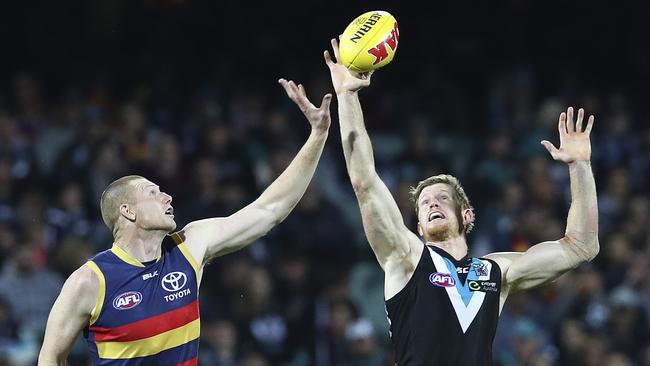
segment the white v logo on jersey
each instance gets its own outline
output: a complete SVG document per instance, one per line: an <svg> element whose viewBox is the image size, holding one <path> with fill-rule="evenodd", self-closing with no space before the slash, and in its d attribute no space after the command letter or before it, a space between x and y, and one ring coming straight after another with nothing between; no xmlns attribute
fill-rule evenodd
<svg viewBox="0 0 650 366"><path fill-rule="evenodd" d="M432 249L427 246L437 272L447 274L455 279L455 286L444 287L450 300L455 312L463 333L465 333L475 318L483 303L485 296L485 292L475 291L470 291L468 284L470 280L488 280L491 269L491 263L482 260L481 271L469 271L466 283L461 283L456 272L456 267L451 261L441 256Z"/></svg>

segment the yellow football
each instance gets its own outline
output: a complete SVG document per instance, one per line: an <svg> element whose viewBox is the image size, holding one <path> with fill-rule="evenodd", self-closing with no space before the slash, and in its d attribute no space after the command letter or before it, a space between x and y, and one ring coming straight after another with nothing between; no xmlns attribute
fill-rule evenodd
<svg viewBox="0 0 650 366"><path fill-rule="evenodd" d="M340 61L349 69L358 72L366 72L380 68L391 62L397 49L399 38L399 31L398 24L394 17L389 13L385 11L370 11L359 16L350 23L340 37L339 48Z"/></svg>

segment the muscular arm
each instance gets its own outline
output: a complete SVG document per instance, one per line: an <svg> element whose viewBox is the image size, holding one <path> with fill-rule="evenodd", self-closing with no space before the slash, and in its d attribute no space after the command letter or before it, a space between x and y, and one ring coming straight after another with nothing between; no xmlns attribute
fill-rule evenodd
<svg viewBox="0 0 650 366"><path fill-rule="evenodd" d="M406 227L398 207L390 192L376 172L371 142L365 127L360 103L358 97L358 90L370 84L369 75L358 77L352 74L341 64L332 60L327 50L324 56L331 74L339 105L338 109L342 142L347 170L360 207L364 230L372 249L386 276L385 287L385 298L390 298L404 286L412 274L419 259L423 246L419 238ZM332 39L332 45L337 61L339 58L337 41Z"/></svg>
<svg viewBox="0 0 650 366"><path fill-rule="evenodd" d="M380 264L384 268L392 262L403 262L409 259L412 253L411 243L420 243L419 239L405 226L399 209L388 189L376 173L371 143L364 125L362 112L358 97L357 92L338 93L340 129L347 170L360 207L365 232L371 246Z"/></svg>
<svg viewBox="0 0 650 366"><path fill-rule="evenodd" d="M76 338L84 327L89 324L91 313L96 304L99 290L99 281L96 274L86 266L82 266L70 276L64 285L50 313L47 324L43 344L39 355L38 366L66 365L66 358Z"/></svg>
<svg viewBox="0 0 650 366"><path fill-rule="evenodd" d="M571 107L568 112L568 129L564 112L559 119L561 146L559 150L547 142L543 142L555 160L565 161L569 166L571 195L572 199L567 220L565 235L560 240L544 242L534 246L524 253L494 253L488 257L498 262L503 271L504 282L510 291L527 289L554 280L565 272L576 267L582 263L593 259L599 251L597 198L595 184L589 160L590 155L589 134L593 121L592 116L584 132L581 130L583 111L579 111L575 131L572 126L573 111Z"/></svg>
<svg viewBox="0 0 650 366"><path fill-rule="evenodd" d="M329 104L332 98L329 94L324 97L321 107L317 108L308 101L302 85L295 85L292 81L280 80L290 98L296 102L310 122L312 129L309 137L294 159L281 175L254 201L247 206L230 216L223 218L213 218L196 221L188 224L184 229L186 241L188 248L198 263L205 263L214 257L224 255L240 249L262 236L288 216L305 192L311 180L322 152L328 133L330 123Z"/></svg>

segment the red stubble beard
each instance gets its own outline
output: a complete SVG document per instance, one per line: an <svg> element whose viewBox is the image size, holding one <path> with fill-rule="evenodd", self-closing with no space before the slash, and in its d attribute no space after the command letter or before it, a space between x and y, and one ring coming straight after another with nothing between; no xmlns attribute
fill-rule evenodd
<svg viewBox="0 0 650 366"><path fill-rule="evenodd" d="M426 231L428 237L428 241L441 242L446 240L451 239L462 234L464 230L462 214L461 210L458 206L454 211L458 225L458 231L454 233L451 221L447 221L445 225L441 225Z"/></svg>

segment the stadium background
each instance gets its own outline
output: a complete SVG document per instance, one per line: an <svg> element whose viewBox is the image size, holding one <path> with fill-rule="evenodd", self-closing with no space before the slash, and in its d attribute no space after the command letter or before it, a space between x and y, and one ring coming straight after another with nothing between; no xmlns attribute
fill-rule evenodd
<svg viewBox="0 0 650 366"><path fill-rule="evenodd" d="M597 259L538 290L510 297L502 316L493 350L497 365L650 365L649 329L650 223L648 176L650 169L650 126L646 120L650 75L650 4L646 2L501 1L474 3L396 4L392 2L354 3L340 1L264 2L169 0L72 0L64 2L15 2L3 4L0 26L3 43L0 65L0 365L31 365L38 351L46 317L64 278L95 252L108 248L112 241L99 216L98 196L109 181L124 174L145 174L173 196L179 227L194 219L230 214L255 198L288 163L309 132L307 123L276 82L280 76L304 83L311 99L317 101L332 87L321 53L353 17L372 8L389 10L399 19L402 38L394 63L374 75L372 86L360 94L374 146L378 171L395 195L408 225L415 227L407 190L420 179L444 171L459 176L477 211L478 225L469 238L473 255L496 250L523 250L533 243L562 236L569 200L567 167L553 162L538 141L545 138L557 143L556 116L571 104L596 115L592 157L599 195L601 252ZM382 275L363 236L358 210L344 169L334 103L334 120L329 140L312 186L290 217L270 234L239 253L216 259L206 270L202 287L201 365L391 365L382 295ZM85 345L79 341L70 357L72 365L85 365Z"/></svg>

